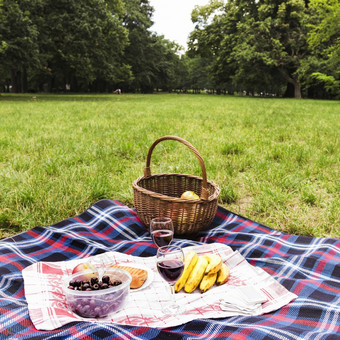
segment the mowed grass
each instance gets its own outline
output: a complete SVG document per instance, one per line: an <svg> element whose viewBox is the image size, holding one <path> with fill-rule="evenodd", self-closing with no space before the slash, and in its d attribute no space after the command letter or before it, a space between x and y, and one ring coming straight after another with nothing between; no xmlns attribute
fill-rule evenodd
<svg viewBox="0 0 340 340"><path fill-rule="evenodd" d="M41 225L49 225L78 214L100 199L116 199L129 206L133 206L132 182L142 175L149 147L159 137L166 135L177 135L187 140L197 148L205 162L208 178L221 186L220 204L233 212L287 233L325 237L340 237L339 162L340 106L338 101L328 101L200 95L155 94L151 95L29 95L3 94L0 98L0 237L4 237ZM157 146L152 154L151 167L152 173L174 172L201 175L199 163L193 153L181 143L166 140Z"/></svg>

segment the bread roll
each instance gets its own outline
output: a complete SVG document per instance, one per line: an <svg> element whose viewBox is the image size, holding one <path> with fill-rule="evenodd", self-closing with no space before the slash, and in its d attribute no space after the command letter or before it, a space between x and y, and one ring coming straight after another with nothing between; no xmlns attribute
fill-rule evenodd
<svg viewBox="0 0 340 340"><path fill-rule="evenodd" d="M136 289L141 287L147 279L148 275L148 273L146 270L138 268L127 266L115 265L111 265L110 268L116 268L125 270L131 274L132 278L132 280L130 286L131 289Z"/></svg>

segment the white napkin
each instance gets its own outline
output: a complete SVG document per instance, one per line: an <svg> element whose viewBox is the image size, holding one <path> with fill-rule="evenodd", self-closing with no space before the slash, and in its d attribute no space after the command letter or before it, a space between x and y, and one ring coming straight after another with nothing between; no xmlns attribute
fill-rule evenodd
<svg viewBox="0 0 340 340"><path fill-rule="evenodd" d="M260 315L262 312L262 304L268 300L264 293L260 289L255 286L249 285L235 288L227 296L220 300L220 306L223 311L234 312L243 315Z"/></svg>

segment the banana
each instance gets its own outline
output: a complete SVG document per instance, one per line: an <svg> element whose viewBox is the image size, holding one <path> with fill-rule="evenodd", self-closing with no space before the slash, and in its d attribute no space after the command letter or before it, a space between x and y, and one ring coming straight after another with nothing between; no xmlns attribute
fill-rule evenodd
<svg viewBox="0 0 340 340"><path fill-rule="evenodd" d="M207 259L203 256L198 256L198 259L196 264L190 274L186 283L185 284L184 288L185 292L190 293L192 292L197 288L201 281L204 275L205 270L208 265L208 263Z"/></svg>
<svg viewBox="0 0 340 340"><path fill-rule="evenodd" d="M184 268L183 272L181 276L175 284L175 291L176 293L180 291L184 286L190 274L197 262L198 258L196 251L190 250L185 257L184 262Z"/></svg>
<svg viewBox="0 0 340 340"><path fill-rule="evenodd" d="M217 277L217 273L212 274L204 275L199 287L202 294L208 290L213 286L216 281Z"/></svg>
<svg viewBox="0 0 340 340"><path fill-rule="evenodd" d="M209 263L205 271L204 275L211 275L217 273L220 269L222 265L222 259L219 255L210 253L208 253L203 256L208 260L208 264Z"/></svg>
<svg viewBox="0 0 340 340"><path fill-rule="evenodd" d="M229 273L230 273L229 269L226 264L222 263L222 264L221 268L217 274L216 284L219 285L221 285L227 282L229 277Z"/></svg>

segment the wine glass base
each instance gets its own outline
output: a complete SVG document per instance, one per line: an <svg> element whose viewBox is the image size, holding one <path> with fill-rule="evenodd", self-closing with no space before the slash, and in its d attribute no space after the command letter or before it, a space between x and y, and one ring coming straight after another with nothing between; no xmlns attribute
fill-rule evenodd
<svg viewBox="0 0 340 340"><path fill-rule="evenodd" d="M172 315L179 314L183 311L182 310L181 306L180 306L176 304L172 304L165 306L162 310L163 313L167 315Z"/></svg>

